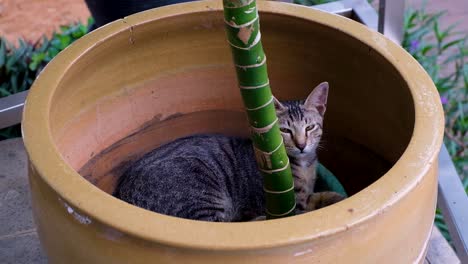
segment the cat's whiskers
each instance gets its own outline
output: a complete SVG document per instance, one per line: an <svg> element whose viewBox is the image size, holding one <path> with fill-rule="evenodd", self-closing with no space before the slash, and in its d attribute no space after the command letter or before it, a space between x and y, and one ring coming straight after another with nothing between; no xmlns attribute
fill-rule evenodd
<svg viewBox="0 0 468 264"><path fill-rule="evenodd" d="M323 143L319 143L317 146L316 150L325 150L325 147Z"/></svg>

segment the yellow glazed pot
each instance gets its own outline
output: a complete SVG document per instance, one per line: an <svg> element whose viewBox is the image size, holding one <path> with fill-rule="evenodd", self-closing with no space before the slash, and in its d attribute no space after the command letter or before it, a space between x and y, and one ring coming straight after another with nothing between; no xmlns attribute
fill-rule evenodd
<svg viewBox="0 0 468 264"><path fill-rule="evenodd" d="M110 195L127 164L164 142L193 133L218 132L233 135L247 135L247 127L224 30L221 1L180 4L143 12L109 24L87 35L68 48L49 64L34 84L26 103L23 124L24 139L30 162L29 172L34 214L41 241L51 263L254 263L415 263L422 262L433 222L437 185L437 157L443 134L443 114L437 91L429 77L418 63L401 48L376 32L348 19L295 5L272 2L259 2L263 37L273 92L282 100L304 98L321 80L330 82L329 104L325 119L325 134L320 159L343 183L351 197L337 204L306 214L277 220L242 223L214 223L181 219L158 214L128 204Z"/></svg>

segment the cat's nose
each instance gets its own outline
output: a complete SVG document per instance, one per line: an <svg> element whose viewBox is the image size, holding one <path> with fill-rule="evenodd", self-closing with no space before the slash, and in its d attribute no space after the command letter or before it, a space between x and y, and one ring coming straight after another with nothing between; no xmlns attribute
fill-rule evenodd
<svg viewBox="0 0 468 264"><path fill-rule="evenodd" d="M301 150L301 152L305 149L306 145L305 143L297 143L296 145L299 150Z"/></svg>

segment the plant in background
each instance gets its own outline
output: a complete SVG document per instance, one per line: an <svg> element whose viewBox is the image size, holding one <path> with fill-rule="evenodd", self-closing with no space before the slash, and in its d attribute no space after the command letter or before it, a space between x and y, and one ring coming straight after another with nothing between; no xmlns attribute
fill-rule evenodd
<svg viewBox="0 0 468 264"><path fill-rule="evenodd" d="M76 23L66 26L60 26L60 31L57 33L53 33L51 40L47 39L47 37L43 37L41 45L33 52L29 66L30 70L34 71L39 70L39 71L59 53L71 44L76 40L80 38L89 32L89 28L94 22L93 18L89 18L87 26L81 23Z"/></svg>
<svg viewBox="0 0 468 264"><path fill-rule="evenodd" d="M29 64L34 49L34 45L19 39L19 46L15 47L5 40L0 38L0 98L4 97L29 89L36 76L36 72L29 69ZM0 130L0 140L15 137L21 137L20 125L17 125Z"/></svg>
<svg viewBox="0 0 468 264"><path fill-rule="evenodd" d="M274 102L269 83L267 71L266 58L262 46L258 12L256 6L256 1L232 0L223 0L224 15L227 38L230 45L237 74L238 83L251 128L251 137L255 147L256 159L263 178L266 202L266 215L268 219L293 215L296 205L293 180L289 161L279 128Z"/></svg>
<svg viewBox="0 0 468 264"><path fill-rule="evenodd" d="M468 55L468 49L466 41L466 34L455 32L456 25L452 25L445 29L440 29L439 20L444 14L444 12L432 14L428 14L423 10L414 10L410 9L406 12L404 25L405 29L404 37L402 45L425 69L431 77L435 84L441 96L441 101L444 107L446 119L445 134L444 142L448 150L461 178L466 191L468 192L468 73L468 67L467 63ZM448 230L441 214L437 210L435 219L435 223L445 237L450 241Z"/></svg>
<svg viewBox="0 0 468 264"><path fill-rule="evenodd" d="M29 89L35 79L45 65L49 62L61 51L88 32L90 26L93 22L93 18L89 18L87 26L81 23L74 23L68 26L61 26L59 32L53 33L51 40L44 36L41 40L35 43L25 41L21 39L18 40L19 45L17 46L7 42L6 39L0 38L0 98L24 91ZM20 126L16 125L11 127L0 129L0 140L21 136Z"/></svg>
<svg viewBox="0 0 468 264"><path fill-rule="evenodd" d="M28 66L30 60L34 49L34 45L19 39L19 46L16 48L5 40L0 38L0 97L4 97L29 89L35 76L35 72L30 70Z"/></svg>

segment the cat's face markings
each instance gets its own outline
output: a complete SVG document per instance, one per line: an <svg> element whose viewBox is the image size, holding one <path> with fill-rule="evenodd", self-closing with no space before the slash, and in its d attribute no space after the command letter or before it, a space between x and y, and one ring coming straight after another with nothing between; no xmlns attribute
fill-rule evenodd
<svg viewBox="0 0 468 264"><path fill-rule="evenodd" d="M322 134L322 127L323 117L325 112L328 93L328 83L325 82L320 84L314 89L303 103L299 102L286 102L282 103L275 99L275 105L279 121L280 130L284 139L285 146L289 156L300 156L308 153L315 152Z"/></svg>

